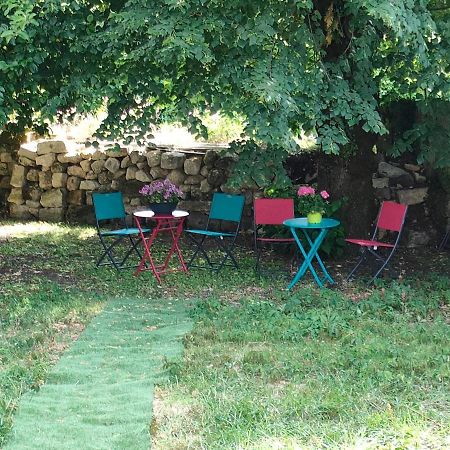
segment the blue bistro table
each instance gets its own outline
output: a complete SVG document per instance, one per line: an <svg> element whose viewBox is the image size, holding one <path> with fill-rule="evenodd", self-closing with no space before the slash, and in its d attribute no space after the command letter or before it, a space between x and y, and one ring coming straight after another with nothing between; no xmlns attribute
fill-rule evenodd
<svg viewBox="0 0 450 450"><path fill-rule="evenodd" d="M289 219L283 222L284 225L290 228L292 234L304 258L304 261L288 287L290 289L302 278L309 269L320 287L327 281L333 285L334 281L327 271L318 253L319 249L329 230L341 224L338 220L327 218L322 219L320 223L314 224L309 224L306 218L296 218L294 219ZM297 230L302 231L310 247L307 253L299 238ZM313 266L313 261L315 257L324 275L323 279L319 278L317 273ZM320 231L313 241L310 233L316 231Z"/></svg>

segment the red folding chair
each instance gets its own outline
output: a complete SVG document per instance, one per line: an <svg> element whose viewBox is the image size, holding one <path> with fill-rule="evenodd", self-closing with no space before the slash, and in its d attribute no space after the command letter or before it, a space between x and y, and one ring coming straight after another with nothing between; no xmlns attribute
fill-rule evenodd
<svg viewBox="0 0 450 450"><path fill-rule="evenodd" d="M281 226L285 220L294 218L294 203L293 199L261 199L254 199L254 245L256 261L256 269L257 273L260 273L260 262L262 250L262 245L266 243L275 244L289 244L294 243L294 239L289 237L263 237L258 234L261 230L263 226Z"/></svg>
<svg viewBox="0 0 450 450"><path fill-rule="evenodd" d="M382 262L382 264L368 284L371 284L378 276L386 266L397 248L403 228L407 210L407 205L386 201L382 203L374 232L370 240L360 239L346 239L347 242L360 246L361 250L361 254L360 258L348 276L347 280L351 279L367 256L371 255L377 260ZM375 240L379 230L384 230L397 233L393 243L384 242ZM385 257L381 256L380 250L388 252Z"/></svg>

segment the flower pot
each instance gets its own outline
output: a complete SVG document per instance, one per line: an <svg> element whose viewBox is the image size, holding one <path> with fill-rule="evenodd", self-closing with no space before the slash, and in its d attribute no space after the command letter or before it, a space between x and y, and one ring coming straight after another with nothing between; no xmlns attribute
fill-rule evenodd
<svg viewBox="0 0 450 450"><path fill-rule="evenodd" d="M322 214L317 212L312 212L307 215L307 222L310 224L317 224L321 222L322 220Z"/></svg>
<svg viewBox="0 0 450 450"><path fill-rule="evenodd" d="M177 203L173 202L167 203L169 202L165 202L163 203L150 203L149 206L151 210L156 214L154 215L163 215L165 214L170 215L176 209L177 205Z"/></svg>

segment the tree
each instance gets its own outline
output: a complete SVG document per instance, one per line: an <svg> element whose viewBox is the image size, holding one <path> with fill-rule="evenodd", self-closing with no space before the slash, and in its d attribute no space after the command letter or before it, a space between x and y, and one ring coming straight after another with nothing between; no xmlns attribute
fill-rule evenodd
<svg viewBox="0 0 450 450"><path fill-rule="evenodd" d="M220 110L225 116L238 113L245 118L245 136L256 144L242 147L252 155L243 173L258 178L260 184L268 183L280 168L284 152L296 150L295 138L301 130L316 132L321 149L328 154L352 155L359 151L370 151L377 137L388 132L382 113L383 105L398 100L449 99L448 25L430 13L427 0L269 0L262 2L235 0L104 0L32 1L6 0L0 7L0 127L15 117L17 128L33 125L42 126L45 118L66 112L93 110L105 101L108 113L100 131L109 138L146 139L151 125L170 118L180 121L201 134L206 132L199 118L200 112ZM438 15L445 11L446 2L437 1L432 4ZM273 168L261 171L271 161Z"/></svg>

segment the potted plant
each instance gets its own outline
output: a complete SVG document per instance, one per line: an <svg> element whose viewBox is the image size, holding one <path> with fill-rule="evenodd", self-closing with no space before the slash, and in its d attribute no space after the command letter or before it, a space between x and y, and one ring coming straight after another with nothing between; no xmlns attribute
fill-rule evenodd
<svg viewBox="0 0 450 450"><path fill-rule="evenodd" d="M171 214L176 208L179 200L184 195L181 189L167 179L154 181L152 183L144 185L139 191L139 192L147 202L152 211L156 214Z"/></svg>
<svg viewBox="0 0 450 450"><path fill-rule="evenodd" d="M328 202L329 195L327 191L323 190L318 193L316 191L313 187L309 186L300 186L297 192L299 199L299 209L301 213L307 216L308 223L315 224L320 223L322 219L322 216L325 212L325 206Z"/></svg>

